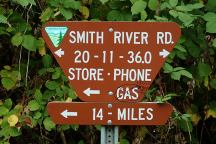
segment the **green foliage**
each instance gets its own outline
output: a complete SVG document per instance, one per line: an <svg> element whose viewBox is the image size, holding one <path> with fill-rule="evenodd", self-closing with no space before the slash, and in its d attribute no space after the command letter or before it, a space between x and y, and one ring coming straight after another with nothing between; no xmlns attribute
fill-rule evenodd
<svg viewBox="0 0 216 144"><path fill-rule="evenodd" d="M169 101L174 107L174 111L168 123L163 126L133 127L125 126L120 129L120 144L137 143L216 143L216 138L211 137L215 135L216 107L215 97L216 85L216 5L215 0L120 0L49 0L45 1L25 0L5 0L0 2L0 71L1 86L0 87L0 143L6 144L13 143L30 143L34 142L43 143L63 143L64 139L69 143L97 143L99 140L99 134L100 126L93 127L91 126L67 125L60 126L53 123L48 114L46 108L47 103L51 101L80 101L77 97L76 93L68 84L68 80L54 59L41 36L41 29L43 24L49 21L118 21L175 22L180 25L182 33L181 38L168 58L162 69L146 94L142 101L164 103ZM61 34L58 42L62 40ZM205 136L201 137L202 134L206 134Z"/></svg>
<svg viewBox="0 0 216 144"><path fill-rule="evenodd" d="M101 3L104 4L108 2L110 0L100 0Z"/></svg>
<svg viewBox="0 0 216 144"><path fill-rule="evenodd" d="M1 82L3 86L6 90L10 90L16 86L16 84L20 79L21 78L19 72L15 70L11 70L13 69L9 66L5 66L3 70L0 71L1 81Z"/></svg>
<svg viewBox="0 0 216 144"><path fill-rule="evenodd" d="M13 45L18 47L22 42L23 41L23 37L22 37L21 33L18 33L14 35L11 39L11 41Z"/></svg>
<svg viewBox="0 0 216 144"><path fill-rule="evenodd" d="M36 4L34 0L13 0L13 2L17 3L24 7L28 6L29 4L33 5L37 5Z"/></svg>
<svg viewBox="0 0 216 144"><path fill-rule="evenodd" d="M154 11L157 10L159 3L159 1L157 0L149 0L148 5L149 9Z"/></svg>
<svg viewBox="0 0 216 144"><path fill-rule="evenodd" d="M211 68L208 64L203 63L199 63L198 68L199 76L205 76L203 77L208 76L210 75L212 71Z"/></svg>
<svg viewBox="0 0 216 144"><path fill-rule="evenodd" d="M49 90L54 90L58 88L58 83L54 81L47 81L45 85Z"/></svg>
<svg viewBox="0 0 216 144"><path fill-rule="evenodd" d="M192 79L192 74L189 72L184 69L186 68L181 67L177 67L173 68L170 64L166 63L165 62L163 69L164 69L164 73L171 73L171 78L175 80L180 80L181 76L184 76L189 78Z"/></svg>
<svg viewBox="0 0 216 144"><path fill-rule="evenodd" d="M7 23L7 19L4 15L0 14L0 23L6 24Z"/></svg>
<svg viewBox="0 0 216 144"><path fill-rule="evenodd" d="M36 51L36 39L31 35L24 35L23 37L22 46L26 49L30 51Z"/></svg>
<svg viewBox="0 0 216 144"><path fill-rule="evenodd" d="M216 24L215 26L216 18L216 13L209 12L207 13L203 16L204 20L206 20L207 21L206 26L206 32L212 33L216 33Z"/></svg>
<svg viewBox="0 0 216 144"><path fill-rule="evenodd" d="M132 15L141 13L145 8L146 8L147 4L146 2L142 0L140 0L136 1L132 6L131 9Z"/></svg>
<svg viewBox="0 0 216 144"><path fill-rule="evenodd" d="M175 94L168 94L164 96L158 96L156 97L156 101L159 103L164 103L168 101L169 100L170 100L175 96L177 95Z"/></svg>
<svg viewBox="0 0 216 144"><path fill-rule="evenodd" d="M48 117L46 118L45 119L43 122L44 125L46 130L50 131L55 128L55 125L51 119L51 118Z"/></svg>
<svg viewBox="0 0 216 144"><path fill-rule="evenodd" d="M28 106L30 110L31 111L35 111L39 109L40 107L39 103L35 100L31 100L28 105Z"/></svg>

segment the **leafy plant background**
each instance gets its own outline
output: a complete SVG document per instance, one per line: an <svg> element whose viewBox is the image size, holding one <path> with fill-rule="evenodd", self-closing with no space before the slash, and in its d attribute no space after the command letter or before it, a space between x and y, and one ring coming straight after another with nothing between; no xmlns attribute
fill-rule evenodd
<svg viewBox="0 0 216 144"><path fill-rule="evenodd" d="M167 124L163 126L124 126L120 127L120 144L126 144L131 143L135 144L150 143L177 143L181 144L190 143L216 143L216 67L216 37L216 0L0 0L0 77L1 81L0 88L0 143L5 144L35 143L42 144L66 143L71 144L99 143L100 139L100 126L57 125L52 122L46 110L46 104L50 101L79 101L74 91L69 87L68 82L50 52L46 47L45 43L41 36L41 27L45 22L54 20L63 21L67 20L72 21L143 21L147 22L172 21L178 23L182 29L182 35L178 43L169 57L143 100L148 101L169 102L174 105L175 109Z"/></svg>

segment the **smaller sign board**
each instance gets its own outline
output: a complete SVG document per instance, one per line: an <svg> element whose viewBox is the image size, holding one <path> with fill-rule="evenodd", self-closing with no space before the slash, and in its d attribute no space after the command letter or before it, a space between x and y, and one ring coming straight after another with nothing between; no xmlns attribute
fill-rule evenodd
<svg viewBox="0 0 216 144"><path fill-rule="evenodd" d="M155 103L146 103L141 102L137 103L101 103L87 102L89 103L83 102L50 102L48 105L48 111L54 123L59 124L69 124L92 125L98 124L105 125L164 125L171 114L173 110L173 106L168 103L161 104Z"/></svg>

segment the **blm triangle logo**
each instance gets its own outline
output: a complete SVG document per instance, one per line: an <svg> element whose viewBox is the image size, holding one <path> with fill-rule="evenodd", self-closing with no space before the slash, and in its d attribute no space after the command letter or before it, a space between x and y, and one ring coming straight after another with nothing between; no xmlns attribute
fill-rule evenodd
<svg viewBox="0 0 216 144"><path fill-rule="evenodd" d="M58 47L61 43L68 29L67 27L46 27L45 30L49 37L55 47Z"/></svg>

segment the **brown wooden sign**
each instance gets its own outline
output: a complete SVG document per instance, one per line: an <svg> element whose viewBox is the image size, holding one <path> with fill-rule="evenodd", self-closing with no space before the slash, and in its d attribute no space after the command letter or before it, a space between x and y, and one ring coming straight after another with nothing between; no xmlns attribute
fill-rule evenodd
<svg viewBox="0 0 216 144"><path fill-rule="evenodd" d="M53 121L57 124L69 124L92 125L96 124L107 125L164 125L171 114L173 110L172 104L164 103L165 104L149 103L109 103L77 102L70 103L64 102L52 102L48 104L48 111Z"/></svg>
<svg viewBox="0 0 216 144"><path fill-rule="evenodd" d="M49 22L43 26L42 33L44 39L70 82L71 87L75 90L80 99L87 102L112 102L125 101L129 102L136 101L140 101L151 84L165 61L166 58L172 50L180 36L181 31L179 27L176 23L168 22ZM87 104L82 104L88 107L91 107ZM113 122L120 124L114 119ZM145 121L145 123L153 123L151 122ZM139 106L132 105L137 108ZM74 104L80 106L81 104ZM104 120L102 123L106 123Z"/></svg>

